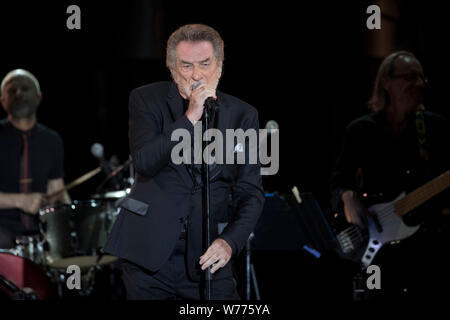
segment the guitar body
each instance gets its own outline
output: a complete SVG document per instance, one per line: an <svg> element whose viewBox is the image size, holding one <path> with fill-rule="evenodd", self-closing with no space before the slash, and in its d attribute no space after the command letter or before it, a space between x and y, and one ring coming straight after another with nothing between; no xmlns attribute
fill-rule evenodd
<svg viewBox="0 0 450 320"><path fill-rule="evenodd" d="M339 253L341 257L360 263L366 268L370 265L378 252L384 244L399 241L407 238L414 234L421 226L407 226L403 221L402 217L397 214L394 205L397 201L405 197L405 193L401 193L394 201L375 204L368 208L368 212L367 221L368 227L364 229L345 221L345 217L343 213L339 217L335 217L335 221L332 223L340 249Z"/></svg>
<svg viewBox="0 0 450 320"><path fill-rule="evenodd" d="M364 253L363 253L361 261L364 267L368 267L372 262L376 254L384 244L402 240L411 236L421 227L419 226L407 226L403 221L402 217L395 211L394 204L400 199L405 197L405 193L403 193L391 202L373 205L368 208L369 213L368 218L368 227L369 237L367 247Z"/></svg>
<svg viewBox="0 0 450 320"><path fill-rule="evenodd" d="M369 228L363 229L355 225L345 222L345 228L340 227L334 222L341 220L342 227L342 215L336 214L335 221L331 223L335 228L334 232L341 251L339 253L342 257L350 259L356 262L361 262L364 267L368 267L372 262L376 254L384 244L402 240L411 236L419 229L420 225L414 226L407 226L404 222L402 217L447 188L450 184L450 169L407 195L403 192L393 201L371 205L368 209L367 223Z"/></svg>

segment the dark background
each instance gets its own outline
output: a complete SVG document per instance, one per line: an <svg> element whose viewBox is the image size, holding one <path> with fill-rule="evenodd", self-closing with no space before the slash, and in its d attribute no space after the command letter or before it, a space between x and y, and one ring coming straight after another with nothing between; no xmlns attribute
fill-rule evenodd
<svg viewBox="0 0 450 320"><path fill-rule="evenodd" d="M366 105L377 66L381 60L368 52L368 39L380 30L369 31L366 27L366 7L374 2L364 1L348 3L302 1L300 5L288 2L220 2L214 4L204 1L186 2L162 1L71 1L47 2L15 1L13 5L0 4L1 55L0 76L17 67L29 69L40 81L44 97L38 115L39 121L60 133L65 143L65 179L68 183L98 165L90 153L90 146L97 141L104 144L106 158L116 154L122 163L128 156L127 124L128 112L128 96L131 89L154 81L171 80L165 65L165 44L170 33L183 24L200 22L211 25L217 29L225 41L224 75L219 88L248 102L259 110L261 128L272 118L280 124L280 170L276 176L263 178L266 191L289 192L294 184L302 191L312 191L325 208L328 204L328 179L340 147L343 130L349 121L367 112ZM393 49L405 49L413 51L421 61L430 80L427 90L426 107L448 117L447 88L450 62L445 49L444 36L449 29L440 15L439 3L397 1L399 7ZM68 30L66 9L72 3L81 7L81 30ZM85 199L91 196L100 180L100 176L72 190L72 199Z"/></svg>
<svg viewBox="0 0 450 320"><path fill-rule="evenodd" d="M377 68L382 58L377 48L387 54L398 49L413 51L422 63L430 82L426 90L425 107L449 118L448 93L450 62L446 45L449 28L441 1L391 1L395 6L394 14L386 14L384 7L390 1L285 1L223 1L219 2L203 1L75 1L17 1L7 4L4 0L0 5L0 77L15 68L23 68L32 72L40 81L43 97L37 120L60 133L65 143L65 181L69 182L98 166L98 162L90 153L90 146L96 142L104 144L106 158L117 155L121 163L128 159L128 96L131 89L151 82L171 79L165 64L165 44L171 32L185 23L204 23L213 26L222 36L225 42L224 75L218 89L247 101L259 110L261 128L272 118L280 125L280 169L277 175L263 178L265 190L289 193L294 184L303 192L312 192L324 210L329 208L328 179L339 151L344 128L351 120L368 112L366 104ZM383 16L382 30L366 29L367 5L381 3ZM72 199L90 199L102 177L98 176L71 191ZM77 4L81 9L81 30L67 30L67 6ZM0 118L7 116L2 109Z"/></svg>

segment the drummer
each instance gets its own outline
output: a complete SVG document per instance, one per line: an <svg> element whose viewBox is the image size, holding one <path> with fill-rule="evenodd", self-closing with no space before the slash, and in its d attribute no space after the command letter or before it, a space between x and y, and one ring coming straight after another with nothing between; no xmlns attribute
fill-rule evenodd
<svg viewBox="0 0 450 320"><path fill-rule="evenodd" d="M52 197L46 196L64 188L63 171L63 142L58 133L37 122L36 113L42 98L39 82L33 74L23 69L15 69L8 73L2 80L0 101L8 117L0 121L0 248L14 248L16 236L37 234L39 230L37 213L42 206L59 202L70 202L69 196L66 191Z"/></svg>

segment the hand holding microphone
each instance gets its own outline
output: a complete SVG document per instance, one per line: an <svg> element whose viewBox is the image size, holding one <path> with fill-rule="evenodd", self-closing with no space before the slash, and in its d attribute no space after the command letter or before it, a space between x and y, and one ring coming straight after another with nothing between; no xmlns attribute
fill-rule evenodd
<svg viewBox="0 0 450 320"><path fill-rule="evenodd" d="M186 115L193 125L202 118L204 107L206 102L211 102L217 98L216 95L215 89L208 88L205 84L199 81L195 83L192 87L191 94L189 100L189 104L187 112L186 110Z"/></svg>

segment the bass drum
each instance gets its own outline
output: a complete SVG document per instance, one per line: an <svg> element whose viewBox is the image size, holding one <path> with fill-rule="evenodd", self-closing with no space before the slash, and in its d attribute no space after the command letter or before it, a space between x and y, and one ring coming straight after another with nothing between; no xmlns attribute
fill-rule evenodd
<svg viewBox="0 0 450 320"><path fill-rule="evenodd" d="M108 236L116 217L117 209L109 203L105 203L97 200L88 200L86 201L75 201L70 204L63 204L47 207L40 210L41 229L44 239L44 253L47 265L52 268L65 269L71 265L76 265L82 268L88 268L93 266L109 264L117 259L116 257L102 254L102 249L106 242Z"/></svg>
<svg viewBox="0 0 450 320"><path fill-rule="evenodd" d="M22 299L14 289L16 287L27 293L32 293L36 294L37 298L42 300L58 298L56 287L51 281L51 279L43 269L38 265L22 257L15 255L18 253L14 250L0 249L0 274L2 277L0 283L0 291L6 295L10 299Z"/></svg>

